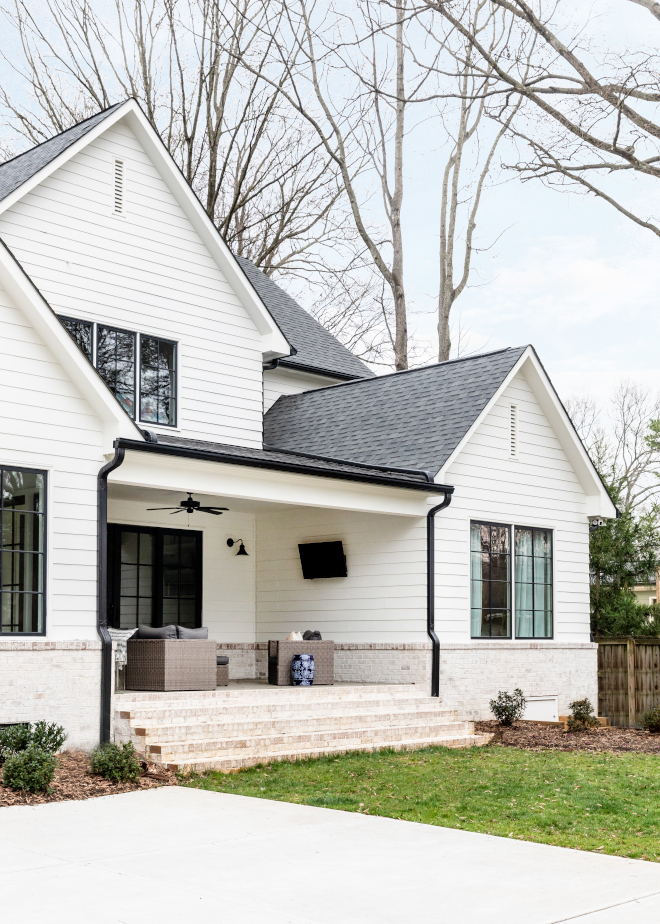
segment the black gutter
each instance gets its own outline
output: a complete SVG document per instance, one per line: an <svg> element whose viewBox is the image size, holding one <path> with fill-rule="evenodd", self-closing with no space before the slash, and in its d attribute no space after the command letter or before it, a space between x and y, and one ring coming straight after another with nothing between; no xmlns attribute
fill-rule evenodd
<svg viewBox="0 0 660 924"><path fill-rule="evenodd" d="M256 458L217 451L213 451L174 446L161 443L157 444L121 439L115 445L127 450L168 455L183 458L195 459L256 468L301 474L408 489L421 490L427 493L446 493L454 490L448 486L419 481L410 481L378 475L362 474L334 470L325 470L301 463L277 461L269 459Z"/></svg>
<svg viewBox="0 0 660 924"><path fill-rule="evenodd" d="M328 378L334 378L346 381L360 380L371 377L367 375L363 375L333 371L303 363L291 361L289 357L284 357L280 359L280 364L285 367L293 369L297 371L306 372Z"/></svg>
<svg viewBox="0 0 660 924"><path fill-rule="evenodd" d="M102 743L110 740L112 697L112 640L109 634L107 623L108 601L107 508L107 476L123 463L125 455L125 449L119 445L120 440L114 442L115 453L114 458L99 470L97 485L97 543L98 553L97 574L97 630L102 643L101 656L101 683L100 738Z"/></svg>
<svg viewBox="0 0 660 924"><path fill-rule="evenodd" d="M435 514L450 505L454 487L444 487L445 495L443 502L429 510L427 514L427 631L432 643L432 662L431 697L440 697L440 641L435 631Z"/></svg>

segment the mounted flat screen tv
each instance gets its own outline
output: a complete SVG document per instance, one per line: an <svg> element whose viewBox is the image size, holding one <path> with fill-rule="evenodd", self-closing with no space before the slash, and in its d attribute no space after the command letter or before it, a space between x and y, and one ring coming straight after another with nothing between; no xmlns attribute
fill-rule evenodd
<svg viewBox="0 0 660 924"><path fill-rule="evenodd" d="M304 579L312 579L342 577L347 577L346 559L341 541L327 542L299 544L299 551L303 575Z"/></svg>

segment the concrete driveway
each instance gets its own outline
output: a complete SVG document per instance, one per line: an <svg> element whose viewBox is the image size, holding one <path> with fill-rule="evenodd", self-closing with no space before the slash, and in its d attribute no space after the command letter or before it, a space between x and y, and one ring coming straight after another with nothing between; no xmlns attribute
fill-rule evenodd
<svg viewBox="0 0 660 924"><path fill-rule="evenodd" d="M579 924L658 924L660 920L660 864L617 858L407 822L183 788L164 788L75 802L0 809L0 904L3 920L32 924L144 924L147 920L159 924L352 924L432 924L550 924L578 920Z"/></svg>

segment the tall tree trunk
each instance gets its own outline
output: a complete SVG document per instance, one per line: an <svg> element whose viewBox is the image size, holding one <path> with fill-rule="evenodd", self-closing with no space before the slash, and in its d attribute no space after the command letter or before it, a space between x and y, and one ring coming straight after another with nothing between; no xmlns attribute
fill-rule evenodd
<svg viewBox="0 0 660 924"><path fill-rule="evenodd" d="M403 194L403 153L405 102L403 26L404 4L397 4L396 51L396 74L397 90L394 168L394 190L391 209L391 217L393 252L392 273L392 287L395 310L395 367L397 371L408 369L408 336L406 303L403 279L403 244L401 224L401 213Z"/></svg>

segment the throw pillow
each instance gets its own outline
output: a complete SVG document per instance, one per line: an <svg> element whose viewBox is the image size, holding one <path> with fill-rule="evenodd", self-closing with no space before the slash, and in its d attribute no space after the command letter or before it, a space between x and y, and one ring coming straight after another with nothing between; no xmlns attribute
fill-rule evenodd
<svg viewBox="0 0 660 924"><path fill-rule="evenodd" d="M180 639L197 640L203 639L204 640L208 639L208 628L204 627L195 629L189 629L182 626L178 626L176 627L179 640Z"/></svg>
<svg viewBox="0 0 660 924"><path fill-rule="evenodd" d="M176 627L173 625L164 626L159 628L156 628L144 625L138 625L137 638L140 639L175 639L177 636Z"/></svg>

